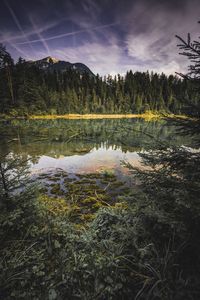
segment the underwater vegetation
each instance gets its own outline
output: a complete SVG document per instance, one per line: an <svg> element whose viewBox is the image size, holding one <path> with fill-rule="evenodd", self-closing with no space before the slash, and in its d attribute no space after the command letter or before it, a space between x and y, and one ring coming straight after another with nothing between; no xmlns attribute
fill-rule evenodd
<svg viewBox="0 0 200 300"><path fill-rule="evenodd" d="M121 193L127 195L131 193L130 187L128 187L126 182L120 181L113 172L109 170L106 170L100 173L78 174L69 174L63 171L61 172L51 172L47 174L40 174L35 178L41 183L39 202L44 210L53 216L59 214L66 217L71 221L77 224L84 224L94 219L96 213L100 208L109 207L126 208L127 206L126 202L122 201L120 197Z"/></svg>

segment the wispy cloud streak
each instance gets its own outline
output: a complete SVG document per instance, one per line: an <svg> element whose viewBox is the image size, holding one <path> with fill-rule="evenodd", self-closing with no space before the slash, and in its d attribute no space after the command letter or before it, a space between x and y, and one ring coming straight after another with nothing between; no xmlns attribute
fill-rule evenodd
<svg viewBox="0 0 200 300"><path fill-rule="evenodd" d="M34 50L27 37L17 17L9 3L9 2L4 0L4 2L10 13L12 17L14 22L19 30L26 41L26 44L28 44L33 52Z"/></svg>
<svg viewBox="0 0 200 300"><path fill-rule="evenodd" d="M1 0L0 5L0 39L7 47L15 59L20 55L36 60L48 55L72 62L82 62L89 66L94 72L103 75L109 73L124 73L128 70L139 71L153 71L169 73L186 71L187 61L183 56L178 55L177 42L174 35L186 36L189 31L193 39L198 38L199 27L197 23L199 16L200 0L170 0L166 1L156 0L103 0L99 1L89 0L59 0L56 5L56 0L35 0L31 1L23 0ZM20 6L16 6L17 2L23 6L23 12ZM30 47L36 51L30 51Z"/></svg>
<svg viewBox="0 0 200 300"><path fill-rule="evenodd" d="M18 35L16 33L12 34L11 32L7 33L1 33L1 42L10 42L19 40L24 39L24 34L25 35L26 38L28 38L38 33L43 33L53 28L54 28L63 22L67 18L54 22L52 22L45 24L40 24L40 25L37 29L37 31L32 29L32 28L27 31L23 30L24 33L25 34L21 33L22 34Z"/></svg>
<svg viewBox="0 0 200 300"><path fill-rule="evenodd" d="M107 24L93 27L89 27L81 30L70 32L65 33L48 37L47 38L43 38L44 41L48 41L62 38L64 37L76 35L82 33L89 31L93 31L99 29L107 28L113 26L114 26L118 23L114 22L116 23ZM41 39L34 39L36 40L31 40L28 42L23 42L17 43L20 45L24 45L28 43L36 43L41 42Z"/></svg>
<svg viewBox="0 0 200 300"><path fill-rule="evenodd" d="M31 57L26 54L28 53L24 51L19 47L15 44L11 42L9 42L9 44L12 48L16 49L16 50L20 55L21 56L24 58L29 59L31 59Z"/></svg>
<svg viewBox="0 0 200 300"><path fill-rule="evenodd" d="M42 43L44 47L47 52L48 56L51 56L51 53L47 43L40 32L39 31L35 23L31 17L29 17L29 19L36 33L39 38L41 43Z"/></svg>

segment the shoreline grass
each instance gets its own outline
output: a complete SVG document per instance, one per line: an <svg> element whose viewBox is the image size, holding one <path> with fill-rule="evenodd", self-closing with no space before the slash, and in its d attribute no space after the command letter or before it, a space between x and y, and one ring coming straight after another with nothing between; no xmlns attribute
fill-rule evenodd
<svg viewBox="0 0 200 300"><path fill-rule="evenodd" d="M154 112L150 111L146 111L146 112L139 114L66 114L62 115L52 114L37 115L23 116L2 115L0 115L0 119L23 119L40 120L45 119L43 120L64 119L115 119L128 119L139 118L147 120L169 118L177 118L186 119L190 118L184 115L178 115L167 113Z"/></svg>
<svg viewBox="0 0 200 300"><path fill-rule="evenodd" d="M28 118L33 119L120 119L127 118L125 119L132 118L158 118L162 117L158 114L154 114L152 113L150 114L145 113L143 114L74 114L56 115L33 115Z"/></svg>

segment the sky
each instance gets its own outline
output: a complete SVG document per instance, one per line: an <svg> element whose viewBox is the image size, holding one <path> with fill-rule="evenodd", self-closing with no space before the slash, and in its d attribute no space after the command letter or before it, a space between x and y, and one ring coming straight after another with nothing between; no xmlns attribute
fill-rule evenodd
<svg viewBox="0 0 200 300"><path fill-rule="evenodd" d="M186 39L189 31L192 39L198 39L200 30L200 0L31 0L0 0L0 43L4 44L14 59L17 60L20 56L27 60L35 60L50 56L73 63L78 62L84 63L96 74L104 75L125 74L127 70L163 72L169 75L178 72L186 72L188 62L186 58L178 54L176 34Z"/></svg>

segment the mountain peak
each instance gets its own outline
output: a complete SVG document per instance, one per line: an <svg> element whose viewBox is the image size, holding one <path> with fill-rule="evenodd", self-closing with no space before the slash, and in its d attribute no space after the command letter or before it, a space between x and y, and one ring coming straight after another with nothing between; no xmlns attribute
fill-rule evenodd
<svg viewBox="0 0 200 300"><path fill-rule="evenodd" d="M46 57L40 60L43 61L44 61L48 63L58 63L59 61L59 60L53 57L50 56Z"/></svg>
<svg viewBox="0 0 200 300"><path fill-rule="evenodd" d="M94 75L90 69L85 65L81 63L72 63L61 60L59 60L53 57L49 56L39 60L28 62L35 65L41 69L48 71L58 71L63 72L71 68L71 69L75 70L81 74L87 72L89 75L94 76Z"/></svg>

